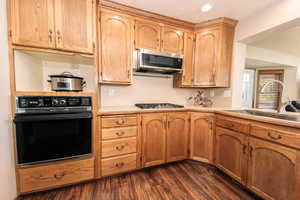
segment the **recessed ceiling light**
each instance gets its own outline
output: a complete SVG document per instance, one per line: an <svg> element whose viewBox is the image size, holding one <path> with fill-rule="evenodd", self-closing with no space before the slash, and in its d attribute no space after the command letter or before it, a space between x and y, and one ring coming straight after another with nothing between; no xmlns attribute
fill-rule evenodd
<svg viewBox="0 0 300 200"><path fill-rule="evenodd" d="M203 5L201 9L202 12L208 12L212 9L212 5L209 3L207 3Z"/></svg>

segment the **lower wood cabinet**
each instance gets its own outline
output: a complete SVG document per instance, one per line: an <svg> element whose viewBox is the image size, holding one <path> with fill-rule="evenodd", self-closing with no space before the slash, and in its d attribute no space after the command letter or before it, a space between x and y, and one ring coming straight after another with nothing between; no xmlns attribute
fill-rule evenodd
<svg viewBox="0 0 300 200"><path fill-rule="evenodd" d="M198 113L194 112L196 113L191 113L190 135L190 157L191 159L203 162L212 163L213 161L213 151L214 129L214 114L200 113Z"/></svg>
<svg viewBox="0 0 300 200"><path fill-rule="evenodd" d="M105 176L120 173L136 169L137 157L136 153L131 154L115 157L104 159L102 159L101 164L102 168L101 172L102 176Z"/></svg>
<svg viewBox="0 0 300 200"><path fill-rule="evenodd" d="M189 135L188 120L188 114L183 112L172 112L165 114L167 113L142 114L142 132L143 138L142 147L142 163L143 167L147 167L164 163L169 162L186 159L188 156L188 139Z"/></svg>
<svg viewBox="0 0 300 200"><path fill-rule="evenodd" d="M189 123L188 121L189 117L188 114L183 112L184 113L168 113L167 116L167 150L166 161L169 162L186 159L188 156L188 148L189 130L189 126L188 128Z"/></svg>
<svg viewBox="0 0 300 200"><path fill-rule="evenodd" d="M63 161L60 163L55 163L47 165L20 169L18 174L19 184L20 193L26 193L35 191L39 190L43 190L74 183L92 179L94 178L94 158L89 158L91 159L86 159L74 161Z"/></svg>
<svg viewBox="0 0 300 200"><path fill-rule="evenodd" d="M247 136L236 132L219 127L216 127L216 166L235 179L241 183L246 185L247 171L247 155L246 157L247 149Z"/></svg>
<svg viewBox="0 0 300 200"><path fill-rule="evenodd" d="M142 165L143 167L147 167L160 164L165 163L166 159L166 132L167 118L165 113L156 113L152 114L143 114L142 117Z"/></svg>
<svg viewBox="0 0 300 200"><path fill-rule="evenodd" d="M284 147L280 145L275 144L258 139L254 138L249 138L249 161L248 168L249 166L248 175L248 187L262 197L266 199L287 200L293 200L300 199L299 183L300 169L299 171L300 159L299 152L293 149Z"/></svg>

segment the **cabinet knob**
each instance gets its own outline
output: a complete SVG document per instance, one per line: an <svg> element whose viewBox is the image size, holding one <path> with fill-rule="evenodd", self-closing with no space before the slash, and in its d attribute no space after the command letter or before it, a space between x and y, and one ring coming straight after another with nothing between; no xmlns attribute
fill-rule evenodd
<svg viewBox="0 0 300 200"><path fill-rule="evenodd" d="M122 136L126 133L124 131L120 131L115 133L117 134L116 135L118 136Z"/></svg>
<svg viewBox="0 0 300 200"><path fill-rule="evenodd" d="M118 162L120 163L116 163L115 165L117 168L121 168L126 164L123 162Z"/></svg>
<svg viewBox="0 0 300 200"><path fill-rule="evenodd" d="M61 33L58 29L57 34L57 42L59 43L61 41L62 37L61 38Z"/></svg>
<svg viewBox="0 0 300 200"><path fill-rule="evenodd" d="M115 122L119 125L120 125L124 124L124 120L122 119L120 119Z"/></svg>
<svg viewBox="0 0 300 200"><path fill-rule="evenodd" d="M54 178L57 179L61 179L65 176L65 172L61 172L63 173L54 174Z"/></svg>
<svg viewBox="0 0 300 200"><path fill-rule="evenodd" d="M52 43L53 39L52 35L53 33L53 32L50 28L49 33L49 42Z"/></svg>
<svg viewBox="0 0 300 200"><path fill-rule="evenodd" d="M124 149L126 147L123 145L119 145L121 146L116 146L116 150L120 151Z"/></svg>
<svg viewBox="0 0 300 200"><path fill-rule="evenodd" d="M282 136L281 135L277 135L275 136L270 132L268 132L268 135L271 139L278 140L282 139Z"/></svg>

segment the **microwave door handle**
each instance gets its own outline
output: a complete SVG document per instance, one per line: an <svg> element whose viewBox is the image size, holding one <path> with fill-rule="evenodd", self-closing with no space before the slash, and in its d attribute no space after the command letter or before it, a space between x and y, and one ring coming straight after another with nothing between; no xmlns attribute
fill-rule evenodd
<svg viewBox="0 0 300 200"><path fill-rule="evenodd" d="M37 115L17 115L13 121L15 123L21 122L25 122L44 121L66 120L77 119L92 119L92 113L90 112L84 112L80 113L75 113L65 114L61 114Z"/></svg>

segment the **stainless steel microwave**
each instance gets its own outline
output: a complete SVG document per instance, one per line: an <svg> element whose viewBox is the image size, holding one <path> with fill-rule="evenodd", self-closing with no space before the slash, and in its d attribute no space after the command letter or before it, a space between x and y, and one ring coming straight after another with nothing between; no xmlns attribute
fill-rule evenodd
<svg viewBox="0 0 300 200"><path fill-rule="evenodd" d="M183 64L183 55L175 54L165 53L158 51L144 49L140 49L134 52L137 54L135 55L136 65L136 71L141 72L155 72L167 74L182 72Z"/></svg>

